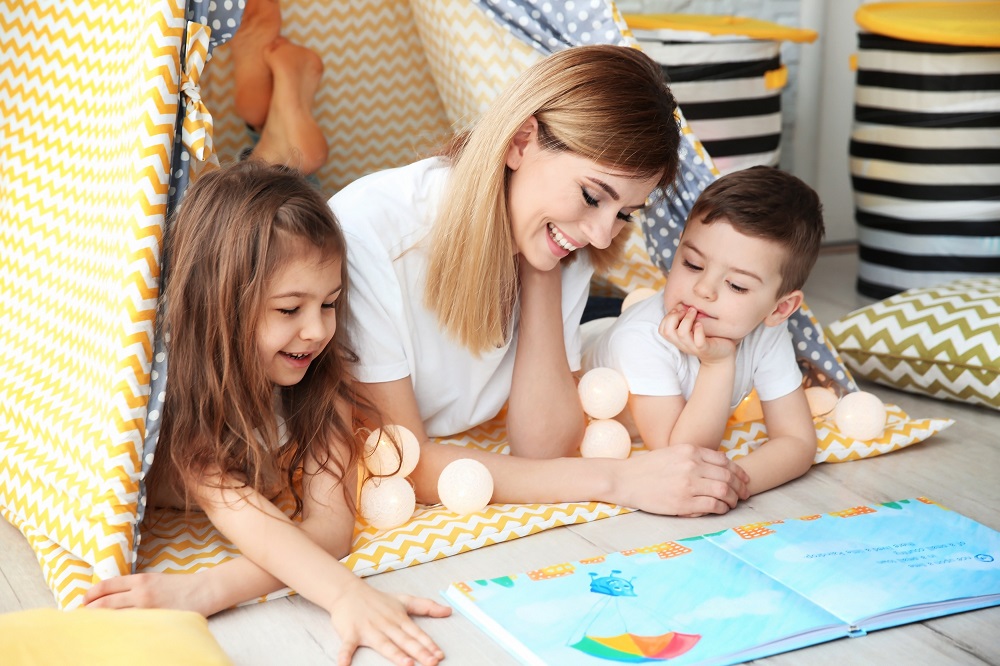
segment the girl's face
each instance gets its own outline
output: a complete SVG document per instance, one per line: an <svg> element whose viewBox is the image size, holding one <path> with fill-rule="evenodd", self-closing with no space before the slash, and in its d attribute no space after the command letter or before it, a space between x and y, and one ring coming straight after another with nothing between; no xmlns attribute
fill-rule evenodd
<svg viewBox="0 0 1000 666"><path fill-rule="evenodd" d="M257 328L257 345L261 363L269 380L279 386L291 386L302 380L310 364L332 339L337 327L336 306L342 289L341 272L342 260L325 258L318 249L306 243L298 243L291 253L292 257L272 278L265 296L264 311Z"/></svg>
<svg viewBox="0 0 1000 666"><path fill-rule="evenodd" d="M515 249L535 269L545 271L555 268L565 256L588 245L604 250L631 219L631 214L642 207L659 180L654 177L641 179L615 172L606 166L568 151L546 151L537 142L537 123L531 118L509 147L506 163L511 170L508 191L508 203Z"/></svg>

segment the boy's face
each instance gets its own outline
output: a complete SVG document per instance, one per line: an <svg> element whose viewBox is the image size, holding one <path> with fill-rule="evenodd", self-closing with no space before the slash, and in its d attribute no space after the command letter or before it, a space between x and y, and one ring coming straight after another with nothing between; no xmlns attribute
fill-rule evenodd
<svg viewBox="0 0 1000 666"><path fill-rule="evenodd" d="M690 220L686 226L672 264L664 293L665 311L684 307L697 309L697 322L702 324L706 336L726 338L738 342L763 322L771 326L782 323L801 303L801 292L779 295L778 290L782 281L781 268L787 250L773 241L747 236L738 232L723 218L706 225L698 218Z"/></svg>

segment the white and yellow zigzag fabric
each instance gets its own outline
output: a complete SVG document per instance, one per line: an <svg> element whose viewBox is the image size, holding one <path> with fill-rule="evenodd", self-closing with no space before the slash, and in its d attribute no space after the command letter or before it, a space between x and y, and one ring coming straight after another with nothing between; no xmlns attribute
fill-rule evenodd
<svg viewBox="0 0 1000 666"><path fill-rule="evenodd" d="M342 561L357 574L366 576L404 568L560 526L590 521L630 512L628 508L596 502L517 505L490 505L480 512L460 517L439 506L419 508L409 522L391 530L379 531L358 520L351 554ZM203 514L168 510L152 510L144 525L137 566L138 571L175 573L196 571L230 559L239 554L233 545L215 530ZM447 442L460 446L478 447L497 453L507 453L505 415L503 411L494 419ZM276 503L289 514L294 506L289 493ZM259 601L287 595L287 589L262 597Z"/></svg>
<svg viewBox="0 0 1000 666"><path fill-rule="evenodd" d="M493 504L476 513L459 517L439 506L419 508L408 522L392 530L380 531L358 520L352 551L342 562L357 574L366 576L404 568L560 526L590 521L631 512L629 508L597 502L579 503L521 505ZM215 530L203 514L156 510L150 513L140 546L137 567L138 571L175 573L192 572L212 566L239 555L234 546ZM919 442L951 425L953 421L936 419L912 420L897 406L887 405L888 417L886 430L881 438L868 442L856 441L841 434L832 423L821 418L816 419L818 443L815 462L841 462L879 455ZM730 424L721 447L732 459L739 459L766 442L766 429L760 420ZM457 445L481 448L498 453L507 453L505 414L501 415L449 442ZM290 513L293 506L290 495L279 500L278 505ZM287 595L290 591L285 589L255 600L260 601ZM641 455L642 446L637 444L632 455Z"/></svg>
<svg viewBox="0 0 1000 666"><path fill-rule="evenodd" d="M185 108L182 129L182 139L190 154L200 161L204 161L213 155L213 147L212 134L213 122L211 114L201 97L200 79L207 61L211 29L207 26L188 21L184 68L182 72L180 90L185 99Z"/></svg>
<svg viewBox="0 0 1000 666"><path fill-rule="evenodd" d="M446 141L452 131L426 58L410 4L396 0L366 0L358 3L336 2L319 3L306 0L282 0L282 33L292 41L307 46L321 56L325 67L315 105L315 116L330 146L328 162L317 174L324 192L330 195L365 174L415 161ZM233 162L250 143L245 126L232 110L233 84L230 51L226 46L216 49L202 79L202 95L214 118L215 146L221 162ZM460 41L464 39L457 25L454 37Z"/></svg>
<svg viewBox="0 0 1000 666"><path fill-rule="evenodd" d="M817 436L817 448L813 463L831 463L852 461L887 453L921 442L952 425L954 421L950 419L911 419L908 414L896 405L886 404L887 419L883 434L879 438L869 441L856 440L843 434L838 430L831 417L814 417ZM767 442L767 432L762 420L754 420L741 423L731 423L727 429L721 447L731 459L737 460Z"/></svg>
<svg viewBox="0 0 1000 666"><path fill-rule="evenodd" d="M86 2L51 0L0 0L0 119L0 349L0 513L25 533L61 606L74 606L95 577L115 576L131 570L155 306L158 294L159 254L177 100L178 62L184 25L182 0Z"/></svg>

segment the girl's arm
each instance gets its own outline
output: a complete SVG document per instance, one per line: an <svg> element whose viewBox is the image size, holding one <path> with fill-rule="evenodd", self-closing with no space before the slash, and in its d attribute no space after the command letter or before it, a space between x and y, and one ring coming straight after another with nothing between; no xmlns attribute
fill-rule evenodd
<svg viewBox="0 0 1000 666"><path fill-rule="evenodd" d="M349 551L354 525L353 508L345 496L342 488L356 488L356 469L348 467L342 484L331 474L321 470L314 460L307 461L303 477L303 522L296 524L262 495L249 488L241 488L224 476L211 477L194 489L194 496L216 528L232 541L244 555L195 575L141 574L98 582L86 595L84 602L93 607L160 607L190 609L208 615L288 586L328 611L342 642L339 663L347 664L359 645L369 645L397 664L413 664L412 655L422 664L436 664L443 656L440 649L407 615L446 616L451 609L433 601L402 595L392 597L369 587L337 561ZM330 455L343 463L347 458L345 448L333 447Z"/></svg>
<svg viewBox="0 0 1000 666"><path fill-rule="evenodd" d="M799 387L791 393L778 399L760 402L768 435L768 441L737 462L750 476L749 493L754 495L785 483L802 475L812 466L816 452L817 440L816 431L803 388Z"/></svg>
<svg viewBox="0 0 1000 666"><path fill-rule="evenodd" d="M554 503L598 500L667 515L697 515L726 512L746 497L747 474L719 451L681 445L633 456L625 460L567 457L540 460L487 452L478 448L436 443L428 440L420 416L410 378L362 386L387 422L407 427L422 443L419 463L410 477L414 483L418 499L425 504L438 503L437 480L445 466L455 459L472 458L484 463L494 479L493 503Z"/></svg>
<svg viewBox="0 0 1000 666"><path fill-rule="evenodd" d="M342 640L338 663L347 664L359 646L368 645L400 666L413 663L412 656L422 664L437 664L444 654L408 615L407 599L397 599L371 588L358 578L264 497L252 489L227 487L228 478L215 476L196 489L195 497L216 528L234 543L246 558L328 612L334 627ZM447 615L448 608L432 603L430 614Z"/></svg>
<svg viewBox="0 0 1000 666"><path fill-rule="evenodd" d="M567 361L562 316L562 279L560 270L538 271L522 259L519 265L520 287L520 316L517 345L507 419L508 435L512 454L531 458L553 458L572 454L581 444L586 423L578 395L576 381Z"/></svg>

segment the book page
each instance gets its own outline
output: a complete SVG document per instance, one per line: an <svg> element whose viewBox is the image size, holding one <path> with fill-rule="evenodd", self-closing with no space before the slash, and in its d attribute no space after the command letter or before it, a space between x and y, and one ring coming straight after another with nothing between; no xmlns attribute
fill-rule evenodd
<svg viewBox="0 0 1000 666"><path fill-rule="evenodd" d="M709 536L710 540L861 630L870 630L1000 603L1000 533L923 498L854 508L839 512L745 526Z"/></svg>
<svg viewBox="0 0 1000 666"><path fill-rule="evenodd" d="M837 618L732 557L701 536L495 579L453 584L445 593L446 598L524 663L580 665L669 660L672 665L699 663L732 663L847 635L846 628Z"/></svg>

